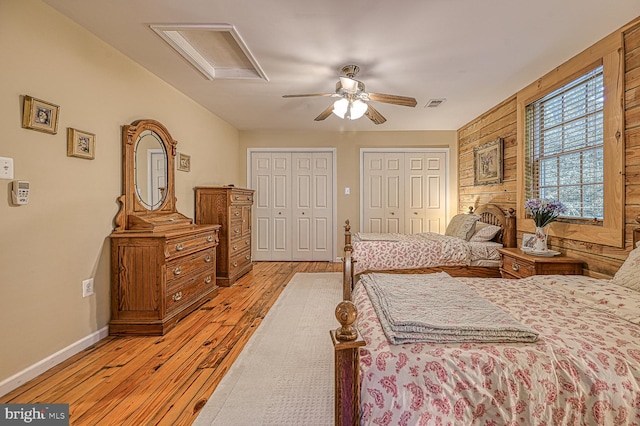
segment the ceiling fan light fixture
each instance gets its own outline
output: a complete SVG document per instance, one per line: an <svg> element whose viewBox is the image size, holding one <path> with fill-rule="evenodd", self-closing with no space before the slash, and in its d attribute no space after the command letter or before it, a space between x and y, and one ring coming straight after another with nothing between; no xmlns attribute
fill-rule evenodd
<svg viewBox="0 0 640 426"><path fill-rule="evenodd" d="M356 100L350 103L350 108L348 108L345 117L352 120L355 120L360 118L364 115L368 108L368 104L360 100Z"/></svg>
<svg viewBox="0 0 640 426"><path fill-rule="evenodd" d="M368 104L360 100L355 100L351 101L345 98L341 98L334 103L334 107L332 112L340 118L345 119L355 120L360 118L364 115L368 108Z"/></svg>

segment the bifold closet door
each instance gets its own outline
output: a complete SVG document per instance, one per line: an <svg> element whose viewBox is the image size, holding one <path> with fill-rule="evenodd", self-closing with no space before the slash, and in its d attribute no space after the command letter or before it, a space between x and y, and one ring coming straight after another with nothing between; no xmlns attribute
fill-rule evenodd
<svg viewBox="0 0 640 426"><path fill-rule="evenodd" d="M363 218L363 232L400 233L413 234L423 232L444 233L446 224L448 151L433 150L427 151L414 150L394 152L367 151L363 152L363 168L362 172L363 192L362 214Z"/></svg>
<svg viewBox="0 0 640 426"><path fill-rule="evenodd" d="M334 244L333 239L333 197L333 152L252 152L251 157L251 176L252 188L256 191L254 197L254 215L253 238L254 246L253 261L332 261Z"/></svg>
<svg viewBox="0 0 640 426"><path fill-rule="evenodd" d="M364 195L363 199L364 217L363 232L400 233L405 233L405 192L403 187L405 183L405 163L404 154L397 153L364 152Z"/></svg>
<svg viewBox="0 0 640 426"><path fill-rule="evenodd" d="M254 200L254 246L253 261L289 261L292 257L291 217L291 153L252 153L252 187L255 191Z"/></svg>
<svg viewBox="0 0 640 426"><path fill-rule="evenodd" d="M447 157L445 152L432 152L426 153L419 152L405 154L406 165L405 190L406 209L405 214L406 233L412 234L426 232L431 232L444 234L446 227L446 185Z"/></svg>
<svg viewBox="0 0 640 426"><path fill-rule="evenodd" d="M292 216L293 230L293 261L331 261L333 244L333 161L331 153L319 152L292 153L292 198L293 212Z"/></svg>

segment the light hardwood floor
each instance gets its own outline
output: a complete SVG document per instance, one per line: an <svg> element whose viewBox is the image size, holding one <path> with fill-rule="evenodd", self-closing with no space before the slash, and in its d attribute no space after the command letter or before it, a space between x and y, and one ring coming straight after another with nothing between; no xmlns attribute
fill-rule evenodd
<svg viewBox="0 0 640 426"><path fill-rule="evenodd" d="M182 320L164 336L144 337L108 337L4 396L0 398L0 403L70 403L70 425L190 425L288 282L296 272L340 272L342 263L316 262L258 262L250 273L238 280L234 286L220 289L218 295ZM327 332L327 345L331 344Z"/></svg>

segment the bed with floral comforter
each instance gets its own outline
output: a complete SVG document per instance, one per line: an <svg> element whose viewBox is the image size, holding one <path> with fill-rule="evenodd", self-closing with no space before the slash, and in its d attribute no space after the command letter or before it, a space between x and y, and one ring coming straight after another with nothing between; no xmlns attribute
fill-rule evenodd
<svg viewBox="0 0 640 426"><path fill-rule="evenodd" d="M397 270L449 266L468 266L473 265L498 267L499 261L498 249L503 247L501 243L491 242L471 242L455 237L428 232L408 235L404 234L369 234L355 233L352 241L354 264L354 272L358 274L367 271Z"/></svg>
<svg viewBox="0 0 640 426"><path fill-rule="evenodd" d="M640 292L614 284L610 281L578 276L536 276L520 280L456 278L488 301L504 310L523 325L536 331L540 337L533 343L409 343L392 346L385 335L364 286L359 282L354 289L353 300L358 310L357 326L367 345L360 350L360 369L361 425L627 425L640 424Z"/></svg>

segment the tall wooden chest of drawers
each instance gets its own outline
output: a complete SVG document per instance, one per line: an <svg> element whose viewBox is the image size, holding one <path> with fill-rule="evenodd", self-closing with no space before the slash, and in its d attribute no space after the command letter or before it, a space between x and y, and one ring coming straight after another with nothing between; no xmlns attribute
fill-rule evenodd
<svg viewBox="0 0 640 426"><path fill-rule="evenodd" d="M251 247L251 228L252 220L251 211L253 203L254 190L225 186L221 187L195 187L195 219L197 224L221 224L220 235L220 242L218 246L216 260L217 284L221 286L229 286L234 284L237 279L252 270Z"/></svg>
<svg viewBox="0 0 640 426"><path fill-rule="evenodd" d="M112 277L111 296L111 318L109 332L113 335L163 335L181 319L207 300L215 296L217 291L215 263L216 249L219 239L218 232L220 227L216 225L202 226L190 225L164 231L129 231L115 232L111 234Z"/></svg>

